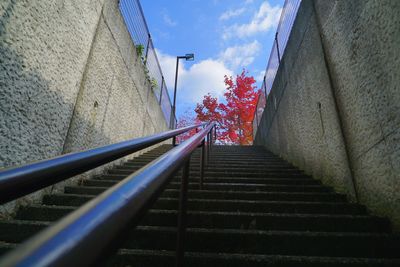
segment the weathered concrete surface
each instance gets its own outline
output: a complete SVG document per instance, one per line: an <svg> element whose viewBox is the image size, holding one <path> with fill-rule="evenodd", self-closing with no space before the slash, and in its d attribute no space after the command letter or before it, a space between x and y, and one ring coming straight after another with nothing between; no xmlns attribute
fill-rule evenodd
<svg viewBox="0 0 400 267"><path fill-rule="evenodd" d="M0 2L0 59L0 79L1 83L0 98L1 114L0 118L1 144L0 167L6 167L37 160L61 154L85 66L101 11L102 1L56 1L28 0L16 1L8 0Z"/></svg>
<svg viewBox="0 0 400 267"><path fill-rule="evenodd" d="M312 1L304 0L301 6L280 68L264 113L262 122L256 137L256 144L263 144L273 151L339 191L344 192L354 201L358 195L358 200L369 208L373 213L390 217L396 229L400 229L400 71L400 1L329 1L315 0L315 13Z"/></svg>
<svg viewBox="0 0 400 267"><path fill-rule="evenodd" d="M137 59L136 51L118 8L117 0L110 1L98 0L73 1L27 0L8 0L0 2L0 139L0 168L13 166L43 159L74 151L78 151L167 130L167 123L145 76L141 61ZM40 199L42 192L19 200L18 203ZM16 203L4 207L10 211ZM57 186L46 190L53 190L61 187Z"/></svg>

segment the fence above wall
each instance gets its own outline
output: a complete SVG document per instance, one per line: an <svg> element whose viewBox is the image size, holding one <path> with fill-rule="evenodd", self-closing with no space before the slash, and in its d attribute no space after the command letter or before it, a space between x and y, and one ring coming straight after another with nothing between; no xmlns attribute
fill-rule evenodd
<svg viewBox="0 0 400 267"><path fill-rule="evenodd" d="M169 123L171 114L172 107L166 84L154 46L139 0L120 0L119 5L121 13L136 49L137 54L141 59L146 75L150 82L153 91L160 105L167 123ZM174 128L176 124L176 118L174 118L175 125L170 125L170 128Z"/></svg>
<svg viewBox="0 0 400 267"><path fill-rule="evenodd" d="M255 137L257 130L259 124L266 104L266 100L272 88L275 78L278 69L285 49L288 41L293 24L297 14L298 9L302 0L285 0L277 30L265 73L263 81L254 116L253 123L253 136Z"/></svg>

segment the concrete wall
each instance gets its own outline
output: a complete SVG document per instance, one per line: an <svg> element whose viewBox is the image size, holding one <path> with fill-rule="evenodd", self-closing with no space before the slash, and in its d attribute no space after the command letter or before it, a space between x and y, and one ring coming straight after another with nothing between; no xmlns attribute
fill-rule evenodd
<svg viewBox="0 0 400 267"><path fill-rule="evenodd" d="M142 66L118 8L117 0L108 1L100 0L69 1L37 0L8 0L0 2L0 147L0 168L13 166L43 159L74 151L78 151L167 130L167 124L146 77ZM40 198L41 193L19 200L18 204ZM7 211L13 208L15 203L6 206Z"/></svg>
<svg viewBox="0 0 400 267"><path fill-rule="evenodd" d="M375 214L390 217L396 230L400 230L400 51L400 2L389 0L363 0L345 1L303 0L269 98L255 141L298 166L324 183L332 186L338 191L347 194L350 200L365 204Z"/></svg>

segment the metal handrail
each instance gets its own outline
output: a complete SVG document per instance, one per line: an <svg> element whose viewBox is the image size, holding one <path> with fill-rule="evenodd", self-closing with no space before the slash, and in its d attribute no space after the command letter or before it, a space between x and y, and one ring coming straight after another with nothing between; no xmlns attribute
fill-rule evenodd
<svg viewBox="0 0 400 267"><path fill-rule="evenodd" d="M15 250L10 252L0 263L3 267L14 266L86 266L96 263L102 255L106 253L111 243L125 230L128 225L136 225L146 210L148 210L179 168L184 166L183 174L181 182L181 192L179 206L177 248L177 266L182 266L183 262L184 235L186 227L186 211L188 179L190 156L201 143L204 147L205 138L211 135L216 124L212 123L195 135L135 172L64 218L27 241ZM212 143L209 138L208 143Z"/></svg>
<svg viewBox="0 0 400 267"><path fill-rule="evenodd" d="M0 171L0 204L2 204L28 194L89 170L151 146L195 128L206 125L205 123L197 125L190 126L153 135L146 137L138 138L106 146L75 153L71 153L18 167L7 169Z"/></svg>

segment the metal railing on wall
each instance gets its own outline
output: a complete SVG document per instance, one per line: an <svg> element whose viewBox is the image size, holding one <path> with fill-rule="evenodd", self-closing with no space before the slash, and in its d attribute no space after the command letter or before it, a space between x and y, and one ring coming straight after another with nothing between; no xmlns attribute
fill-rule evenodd
<svg viewBox="0 0 400 267"><path fill-rule="evenodd" d="M179 170L183 167L179 197L177 219L176 254L176 266L183 266L184 253L187 246L185 242L185 234L187 227L188 191L191 156L198 147L200 147L199 189L203 190L204 180L204 170L210 160L209 156L212 150L213 138L216 134L215 123L204 123L130 140L88 150L68 154L0 171L0 203L6 203L69 178L144 149L194 129L203 128L187 140L129 175L125 178L72 212L26 241L0 259L0 266L6 267L17 266L97 266L104 262L107 253L114 251L122 236L123 232L132 227L137 225L140 220L151 207Z"/></svg>
<svg viewBox="0 0 400 267"><path fill-rule="evenodd" d="M160 105L167 123L169 122L172 108L171 102L165 81L149 30L145 19L141 5L139 0L120 0L119 5L121 13L136 49L137 54L141 59L146 74L149 81L150 81L151 87ZM176 118L174 119L175 125L170 125L170 128L174 128L176 124Z"/></svg>
<svg viewBox="0 0 400 267"><path fill-rule="evenodd" d="M263 80L260 94L258 100L253 121L253 136L255 137L256 132L262 116L266 104L266 100L272 88L275 78L277 72L285 49L287 44L294 21L296 17L299 6L300 6L301 0L285 0L280 19L275 36L274 42L271 51L267 66Z"/></svg>

